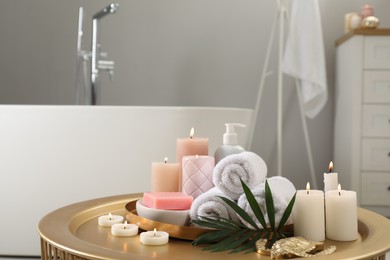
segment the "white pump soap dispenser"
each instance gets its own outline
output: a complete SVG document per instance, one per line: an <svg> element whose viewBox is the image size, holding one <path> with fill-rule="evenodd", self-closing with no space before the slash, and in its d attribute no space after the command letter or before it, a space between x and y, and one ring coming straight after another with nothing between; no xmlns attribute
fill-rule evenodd
<svg viewBox="0 0 390 260"><path fill-rule="evenodd" d="M235 131L234 127L246 127L246 125L237 123L227 123L225 124L226 128L226 131L223 136L223 145L222 145L216 150L214 155L215 159L215 164L217 164L220 160L229 155L244 152L245 150L244 148L238 145L238 136L236 132Z"/></svg>

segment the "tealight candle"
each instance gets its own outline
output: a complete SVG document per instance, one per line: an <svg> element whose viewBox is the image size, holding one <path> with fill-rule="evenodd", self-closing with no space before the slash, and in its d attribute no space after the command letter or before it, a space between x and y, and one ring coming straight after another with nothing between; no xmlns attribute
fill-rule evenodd
<svg viewBox="0 0 390 260"><path fill-rule="evenodd" d="M334 172L333 171L333 164L332 160L329 164L329 171L328 173L324 173L324 190L325 192L331 190L337 190L338 180L338 173Z"/></svg>
<svg viewBox="0 0 390 260"><path fill-rule="evenodd" d="M124 224L121 223L117 224L113 224L111 227L111 234L115 236L125 237L130 236L134 236L138 234L138 226L134 224L128 224L126 220Z"/></svg>
<svg viewBox="0 0 390 260"><path fill-rule="evenodd" d="M140 242L145 245L163 245L168 243L169 239L169 235L167 232L161 231L156 231L156 229L153 230L155 231L150 231L142 232L140 235Z"/></svg>
<svg viewBox="0 0 390 260"><path fill-rule="evenodd" d="M296 194L296 198L295 203L293 209L294 231L294 236L300 236L309 240L318 241L325 241L325 228L324 205L324 195L323 191L317 190L310 190L310 185L311 184L307 183L306 190L298 190Z"/></svg>
<svg viewBox="0 0 390 260"><path fill-rule="evenodd" d="M114 224L122 223L124 219L123 216L117 215L113 215L110 213L107 215L99 216L98 221L99 226L106 227L110 227Z"/></svg>
<svg viewBox="0 0 390 260"><path fill-rule="evenodd" d="M338 190L328 191L325 194L326 218L326 234L327 238L338 241L352 241L358 239L358 231L357 208L356 192L352 191L341 190L341 186L339 184Z"/></svg>

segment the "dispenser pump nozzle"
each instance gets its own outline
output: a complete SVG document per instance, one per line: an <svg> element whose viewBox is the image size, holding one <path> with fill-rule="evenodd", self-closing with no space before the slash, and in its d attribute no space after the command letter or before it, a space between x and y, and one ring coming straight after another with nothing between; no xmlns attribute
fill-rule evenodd
<svg viewBox="0 0 390 260"><path fill-rule="evenodd" d="M223 136L223 144L226 145L237 145L238 143L238 139L237 134L235 131L234 127L246 127L246 125L238 123L227 123L225 124L226 128L226 131Z"/></svg>

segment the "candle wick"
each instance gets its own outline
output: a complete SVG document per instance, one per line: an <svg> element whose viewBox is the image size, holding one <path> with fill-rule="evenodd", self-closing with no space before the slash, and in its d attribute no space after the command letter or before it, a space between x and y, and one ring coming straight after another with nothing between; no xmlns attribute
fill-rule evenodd
<svg viewBox="0 0 390 260"><path fill-rule="evenodd" d="M309 190L307 190L307 194L309 194Z"/></svg>
<svg viewBox="0 0 390 260"><path fill-rule="evenodd" d="M339 190L338 194L339 192L339 196L341 196L341 192Z"/></svg>

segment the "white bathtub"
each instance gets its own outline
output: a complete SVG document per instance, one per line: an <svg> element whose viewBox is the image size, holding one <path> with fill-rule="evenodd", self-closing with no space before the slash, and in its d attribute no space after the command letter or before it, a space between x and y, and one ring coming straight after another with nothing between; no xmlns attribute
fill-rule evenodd
<svg viewBox="0 0 390 260"><path fill-rule="evenodd" d="M171 162L175 160L176 138L189 136L191 126L195 128L195 136L209 137L209 154L213 155L214 151L221 143L225 128L224 123L233 122L243 123L249 126L251 122L252 109L190 107L125 107L85 106L14 106L2 105L0 109L0 205L1 209L0 220L0 255L40 255L39 237L36 228L38 222L46 213L68 204L98 197L146 191L150 188L150 166L152 161L162 161L167 156ZM240 145L246 146L249 128L238 129Z"/></svg>

